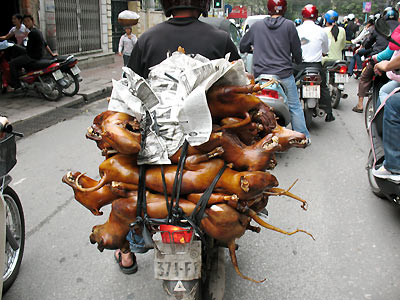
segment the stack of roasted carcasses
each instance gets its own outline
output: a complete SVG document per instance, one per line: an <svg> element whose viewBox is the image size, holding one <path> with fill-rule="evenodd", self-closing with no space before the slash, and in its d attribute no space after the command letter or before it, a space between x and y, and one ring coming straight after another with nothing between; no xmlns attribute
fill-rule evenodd
<svg viewBox="0 0 400 300"><path fill-rule="evenodd" d="M274 152L284 152L292 147L301 148L306 147L306 139L304 135L278 125L274 114L256 95L261 89L260 85L251 84L244 86L213 86L207 92L207 102L212 118L212 132L208 141L198 146L188 146L182 172L179 200L179 206L185 215L190 216L204 191L210 186L222 167L226 167L214 187L201 220L200 227L205 233L228 247L236 271L244 278L250 279L240 273L235 254L236 240L248 230L260 232L260 228L250 224L252 220L266 228L290 235L300 231L310 234L298 229L292 232L287 232L266 223L260 215L267 205L269 196L285 195L302 202L302 208L306 210L306 202L287 190L278 188L278 181L268 170L274 169L277 163ZM120 249L126 252L130 247L126 237L137 216L139 178L138 153L141 148L140 122L134 117L124 113L107 110L95 117L93 124L88 129L86 137L96 142L105 159L99 166L100 181L97 181L79 172L67 172L62 181L73 188L76 200L96 215L102 215L101 208L112 203L112 208L106 224L94 226L90 235L90 241L97 244L100 251L107 249ZM161 219L169 216L165 194L171 197L179 159L182 153L180 149L169 157L171 165L150 165L146 167L145 178L147 214L151 218Z"/></svg>

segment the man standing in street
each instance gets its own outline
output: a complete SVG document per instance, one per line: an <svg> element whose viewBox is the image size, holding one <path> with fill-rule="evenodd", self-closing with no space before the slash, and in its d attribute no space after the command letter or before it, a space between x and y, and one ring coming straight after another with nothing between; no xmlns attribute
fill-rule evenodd
<svg viewBox="0 0 400 300"><path fill-rule="evenodd" d="M296 31L296 28L293 22L283 17L287 8L287 4L286 0L268 0L268 11L271 17L267 17L253 24L241 40L240 47L240 52L250 52L253 47L254 76L257 77L263 74L274 75L278 76L281 82L287 89L288 104L291 117L292 129L305 134L309 144L310 136L305 123L304 115L299 98L293 72L292 56L296 63L300 64L302 60L300 41Z"/></svg>
<svg viewBox="0 0 400 300"><path fill-rule="evenodd" d="M322 80L320 90L321 90L320 105L323 108L327 114L325 120L326 122L330 122L336 120L332 113L332 106L330 93L327 85L326 74L326 70L323 68L321 63L323 55L327 54L329 50L329 41L328 36L322 27L319 26L314 23L318 15L318 10L316 6L308 3L302 10L303 24L297 27L298 34L301 42L303 61L300 65L295 66L295 73L300 71L308 66L318 68L320 69Z"/></svg>

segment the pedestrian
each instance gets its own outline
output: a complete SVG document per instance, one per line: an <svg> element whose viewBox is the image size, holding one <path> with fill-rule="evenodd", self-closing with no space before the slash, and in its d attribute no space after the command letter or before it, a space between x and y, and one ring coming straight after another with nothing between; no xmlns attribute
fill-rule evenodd
<svg viewBox="0 0 400 300"><path fill-rule="evenodd" d="M327 123L335 120L332 111L332 107L331 98L326 78L326 70L322 65L322 56L329 53L329 43L328 36L323 28L322 28L314 23L318 15L318 10L316 6L312 4L307 4L302 10L303 24L297 27L298 34L301 42L303 61L304 62L295 66L295 72L299 72L309 66L317 68L320 70L321 78L321 82L320 89L321 93L320 100L320 107L324 109L327 114L325 120Z"/></svg>
<svg viewBox="0 0 400 300"><path fill-rule="evenodd" d="M200 15L207 16L210 6L211 0L160 0L166 18L173 17L151 28L142 34L138 39L133 49L127 66L142 77L147 78L151 67L157 65L167 58L168 53L176 52L179 46L183 47L186 54L199 54L209 59L214 59L223 58L230 52L230 61L232 61L240 59L236 46L230 38L229 34L213 26L200 21L198 19ZM136 272L138 268L135 254L130 251L123 252L119 249L114 252L114 257L119 265L122 272L126 274L132 274Z"/></svg>
<svg viewBox="0 0 400 300"><path fill-rule="evenodd" d="M257 77L263 74L275 75L279 77L280 82L286 87L287 91L288 104L291 117L292 129L306 135L309 144L310 136L306 126L304 115L298 94L293 72L292 56L297 64L302 63L301 44L294 23L284 17L287 6L286 0L268 0L268 11L271 16L263 19L253 24L243 37L240 43L240 51L244 53L253 50L253 54L254 76Z"/></svg>
<svg viewBox="0 0 400 300"><path fill-rule="evenodd" d="M124 26L125 34L121 36L119 43L118 54L123 57L123 60L124 66L127 66L133 49L137 41L137 37L132 33L132 29L131 26L126 26L125 28Z"/></svg>

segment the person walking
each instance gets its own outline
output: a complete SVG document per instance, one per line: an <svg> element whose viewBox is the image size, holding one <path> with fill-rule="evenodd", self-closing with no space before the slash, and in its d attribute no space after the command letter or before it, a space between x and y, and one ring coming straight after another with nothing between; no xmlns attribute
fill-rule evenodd
<svg viewBox="0 0 400 300"><path fill-rule="evenodd" d="M320 105L326 112L325 122L330 122L335 120L332 110L331 98L326 78L326 70L322 65L322 56L329 53L329 43L328 36L323 28L322 28L314 23L318 15L318 10L316 6L312 4L307 4L302 10L303 24L297 27L298 34L301 42L302 48L303 63L299 64L295 66L295 72L299 72L308 66L314 67L320 69L321 79L321 83L320 88L321 92Z"/></svg>
<svg viewBox="0 0 400 300"><path fill-rule="evenodd" d="M137 41L137 37L132 33L132 28L129 26L125 27L124 26L125 34L121 36L119 43L118 51L118 55L123 57L123 60L124 66L127 66L133 49Z"/></svg>
<svg viewBox="0 0 400 300"><path fill-rule="evenodd" d="M262 74L276 75L287 90L288 105L291 116L292 129L305 134L310 144L310 135L307 129L303 112L299 98L293 72L292 56L297 64L302 63L301 44L294 23L284 17L287 6L286 0L268 0L268 11L271 16L264 19L253 24L243 37L240 43L240 51L243 53L253 50L254 75L256 78Z"/></svg>

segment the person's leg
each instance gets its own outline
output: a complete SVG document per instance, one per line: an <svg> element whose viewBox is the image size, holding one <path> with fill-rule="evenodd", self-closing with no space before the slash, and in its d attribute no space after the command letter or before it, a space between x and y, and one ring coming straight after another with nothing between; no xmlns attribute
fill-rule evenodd
<svg viewBox="0 0 400 300"><path fill-rule="evenodd" d="M368 64L362 73L359 82L358 91L358 95L359 97L357 105L353 107L353 111L358 112L362 112L363 110L363 101L366 96L372 85L372 81L374 73L372 64Z"/></svg>
<svg viewBox="0 0 400 300"><path fill-rule="evenodd" d="M304 114L299 98L295 81L293 74L292 76L286 78L280 79L281 83L286 87L287 93L288 104L291 118L292 129L298 132L304 133L308 139L310 135L307 129L305 121Z"/></svg>
<svg viewBox="0 0 400 300"><path fill-rule="evenodd" d="M124 66L127 66L128 62L129 62L130 56L126 55L123 55L123 62Z"/></svg>
<svg viewBox="0 0 400 300"><path fill-rule="evenodd" d="M119 265L122 272L126 274L133 274L137 272L138 268L135 254L129 251L124 253L119 249L114 252L114 257L117 262Z"/></svg>
<svg viewBox="0 0 400 300"><path fill-rule="evenodd" d="M400 174L400 108L400 94L395 94L387 100L384 111L383 128L383 145L385 153L385 157L384 168L393 173Z"/></svg>
<svg viewBox="0 0 400 300"><path fill-rule="evenodd" d="M321 80L322 78L320 89L321 92L320 99L321 108L323 108L327 114L325 120L325 121L330 122L335 120L332 113L332 108L331 97L328 86L327 85L327 80L326 73L327 73L326 69L321 66L320 65Z"/></svg>
<svg viewBox="0 0 400 300"><path fill-rule="evenodd" d="M356 70L361 71L362 69L362 62L361 57L367 55L367 54L369 51L365 49L360 49L362 50L359 50L357 54L355 56L357 67L356 65Z"/></svg>
<svg viewBox="0 0 400 300"><path fill-rule="evenodd" d="M26 55L22 55L10 61L9 65L10 67L10 72L11 78L10 85L15 88L18 88L20 85L18 78L20 69L24 66L28 64L34 60L30 58L30 57Z"/></svg>
<svg viewBox="0 0 400 300"><path fill-rule="evenodd" d="M382 86L379 92L379 97L377 101L377 105L379 108L379 106L386 97L395 89L399 87L400 87L400 82L399 82L392 80Z"/></svg>

